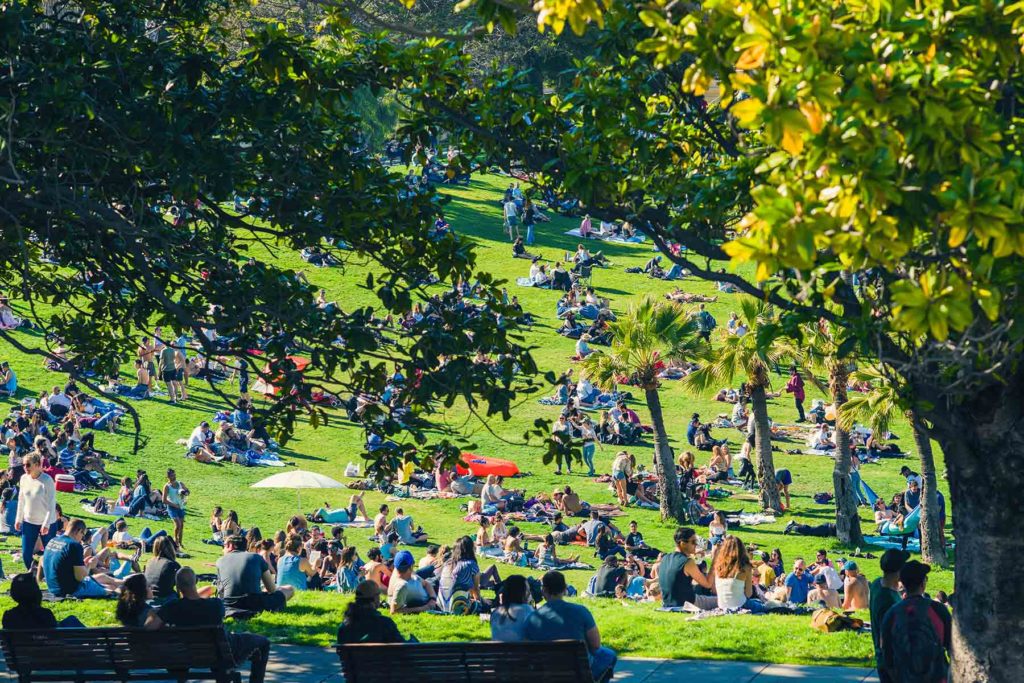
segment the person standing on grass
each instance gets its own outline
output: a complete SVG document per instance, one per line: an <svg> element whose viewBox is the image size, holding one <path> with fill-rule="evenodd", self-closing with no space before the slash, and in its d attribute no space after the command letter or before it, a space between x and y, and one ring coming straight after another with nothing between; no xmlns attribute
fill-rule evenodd
<svg viewBox="0 0 1024 683"><path fill-rule="evenodd" d="M526 198L522 210L522 222L526 229L525 245L530 246L534 245L534 230L536 219L535 208L530 198Z"/></svg>
<svg viewBox="0 0 1024 683"><path fill-rule="evenodd" d="M158 355L158 367L160 375L168 390L169 402L173 404L177 403L179 394L177 378L176 353L170 346L164 346Z"/></svg>
<svg viewBox="0 0 1024 683"><path fill-rule="evenodd" d="M929 565L913 560L905 563L899 571L899 579L905 594L904 599L889 609L881 625L880 644L882 659L879 676L882 683L946 683L949 675L949 655L951 648L951 616L946 606L932 600L925 595Z"/></svg>
<svg viewBox="0 0 1024 683"><path fill-rule="evenodd" d="M56 503L56 491L53 479L42 470L40 454L33 452L24 457L22 462L25 472L19 480L19 490L14 528L21 533L22 559L26 568L31 569L37 542L42 541L43 547L55 535L57 518Z"/></svg>
<svg viewBox="0 0 1024 683"><path fill-rule="evenodd" d="M584 606L565 602L564 598L567 588L565 577L560 571L548 571L542 578L542 590L545 603L527 617L524 633L526 640L533 641L574 640L583 641L587 647L593 679L598 682L609 681L612 677L618 654L609 648L602 646L600 632L590 611Z"/></svg>
<svg viewBox="0 0 1024 683"><path fill-rule="evenodd" d="M138 358L142 361L146 368L149 379L149 393L152 394L160 388L156 378L157 369L154 360L156 349L155 345L151 344L148 336L143 336L140 341L137 351Z"/></svg>
<svg viewBox="0 0 1024 683"><path fill-rule="evenodd" d="M790 378L785 388L787 393L792 393L798 414L797 422L802 423L806 421L803 404L805 397L804 381L800 375L797 366L793 365L791 368L791 373Z"/></svg>
<svg viewBox="0 0 1024 683"><path fill-rule="evenodd" d="M889 610L901 600L899 575L900 571L911 555L906 550L889 549L884 552L880 559L880 565L883 575L872 582L869 588L869 599L870 623L874 625L871 630L875 655L875 661L880 677L882 674L882 660L880 643L881 633L881 627Z"/></svg>
<svg viewBox="0 0 1024 683"><path fill-rule="evenodd" d="M518 228L518 209L514 200L510 196L505 202L503 208L503 212L505 232L509 235L511 242L521 236ZM515 233L513 236L513 229Z"/></svg>
<svg viewBox="0 0 1024 683"><path fill-rule="evenodd" d="M162 491L162 498L169 516L174 524L174 540L179 550L183 548L183 530L185 519L185 498L191 492L184 484L177 480L175 470L167 469L167 480Z"/></svg>

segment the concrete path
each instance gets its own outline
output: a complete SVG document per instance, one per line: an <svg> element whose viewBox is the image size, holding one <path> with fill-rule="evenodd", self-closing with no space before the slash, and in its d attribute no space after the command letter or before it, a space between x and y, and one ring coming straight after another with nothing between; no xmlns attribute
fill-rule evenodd
<svg viewBox="0 0 1024 683"><path fill-rule="evenodd" d="M698 680L702 683L790 683L797 681L804 683L878 683L873 669L858 668L805 666L723 661L640 659L629 658L619 660L614 681L624 683L674 683L684 680ZM275 644L272 649L265 683L343 683L338 658L332 649ZM14 680L4 669L3 679ZM248 679L245 671L243 681Z"/></svg>

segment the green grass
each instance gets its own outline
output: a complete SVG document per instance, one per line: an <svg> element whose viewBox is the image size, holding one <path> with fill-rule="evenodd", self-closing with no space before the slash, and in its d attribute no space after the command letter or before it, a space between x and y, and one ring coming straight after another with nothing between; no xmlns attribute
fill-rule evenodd
<svg viewBox="0 0 1024 683"><path fill-rule="evenodd" d="M250 488L251 484L276 471L225 465L201 465L184 458L176 440L187 436L195 425L225 406L201 383L193 382L187 404L173 406L158 398L137 403L146 444L140 454L131 455L132 435L123 429L118 435L97 434L97 446L122 458L108 467L115 476L133 475L137 467L145 467L156 485L163 484L162 471L172 465L191 490L184 543L196 570L210 572L220 549L199 542L210 534L206 521L214 504L236 510L244 527L259 526L266 536L279 529L296 510L295 492ZM809 617L734 617L687 623L684 615L655 612L650 605L589 601L607 642L625 655L658 657L744 659L775 662L870 665L871 637L846 634L820 635L809 629ZM466 188L451 188L447 217L456 230L477 240L481 268L509 281L508 288L539 321L526 336L541 370L565 371L575 342L554 334L556 292L516 287L513 279L527 274L529 263L511 258L509 242L503 238L498 200L508 178L485 175ZM559 409L540 405L531 397L515 410L513 421L480 423L459 406L438 413L437 418L462 431L478 453L515 460L528 475L513 484L534 493L570 483L590 502L612 502L608 488L579 475L559 476L541 462L542 445L521 443L521 436L537 417L555 418ZM811 558L818 547L828 548L835 557L849 551L832 540L783 535L782 528L790 518L817 524L833 517L832 507L815 505L813 493L831 490L831 458L775 453L776 467L793 471L793 510L778 523L737 531L744 542L781 549L788 565L797 555ZM299 467L342 479L347 462L360 462L362 432L339 416L317 430L303 424L282 455ZM246 626L286 642L327 644L333 639L346 599L338 595L310 594L300 596L285 614L260 615ZM615 266L594 271L594 283L600 294L611 299L614 311L623 312L631 299L643 293L664 294L676 285L622 272L626 266L642 265L651 255L650 245L589 244L591 249L602 248ZM360 286L365 280L365 267L355 262L336 269L312 269L291 251L255 251L253 256L304 272L345 308L373 304L373 294ZM439 542L446 543L475 529L462 521L461 500L403 501L401 505ZM678 453L684 447L687 418L696 411L706 418L732 410L729 405L685 395L678 383L667 382L662 395L669 435ZM416 616L399 619L399 628L422 639L487 638L486 625L473 618ZM25 356L0 343L0 358L12 361L23 388L18 398L65 381L63 376L45 371L37 357ZM578 225L578 219L556 218L538 226L535 251L554 261L579 241L562 233ZM898 471L904 460L864 466L862 476L880 495L889 496L904 486ZM650 544L667 550L675 525L661 523L655 511L631 510L623 522L635 517ZM56 606L59 614L74 612L91 626L113 622L113 604L91 602ZM305 512L325 502L338 506L348 500L347 489L302 494ZM722 295L708 307L724 329L729 312L738 308L737 295ZM775 421L790 424L796 417L792 402L786 395L768 404ZM937 570L931 574L930 589L951 591L954 574ZM608 471L616 449L606 445L595 455L599 471ZM714 295L714 284L692 279L682 282L685 290ZM77 494L58 495L69 516L82 514ZM351 530L348 538L364 553L371 545L366 530ZM640 463L651 463L652 447L650 441L631 448ZM755 510L754 497L734 495L725 505ZM569 582L582 590L591 573L568 571ZM913 450L908 428L895 425L903 449ZM860 562L870 579L880 574L875 560ZM381 493L369 493L365 500L372 511L385 499ZM109 520L82 513L92 526ZM866 532L873 527L866 509L861 514ZM645 418L645 405L634 401L634 408ZM528 534L540 531L540 525L525 524ZM776 376L776 389L783 388L786 377ZM138 531L143 523L130 521L131 531ZM170 530L170 523L145 523ZM939 483L948 500L948 486Z"/></svg>

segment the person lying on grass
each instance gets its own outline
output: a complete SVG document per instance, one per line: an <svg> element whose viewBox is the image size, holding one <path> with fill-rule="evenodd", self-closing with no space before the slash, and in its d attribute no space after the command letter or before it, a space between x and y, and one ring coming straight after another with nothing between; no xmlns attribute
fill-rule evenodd
<svg viewBox="0 0 1024 683"><path fill-rule="evenodd" d="M333 524L341 524L353 522L357 520L357 513L366 521L370 521L363 498L365 493L360 492L351 496L347 508L331 509L329 503L325 502L323 507L319 509L311 515L311 521Z"/></svg>

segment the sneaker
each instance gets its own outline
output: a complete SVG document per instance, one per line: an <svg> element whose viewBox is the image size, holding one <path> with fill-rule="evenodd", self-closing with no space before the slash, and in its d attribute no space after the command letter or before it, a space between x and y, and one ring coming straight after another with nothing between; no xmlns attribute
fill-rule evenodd
<svg viewBox="0 0 1024 683"><path fill-rule="evenodd" d="M784 534L790 534L797 525L796 521L790 521L786 526L783 531Z"/></svg>

